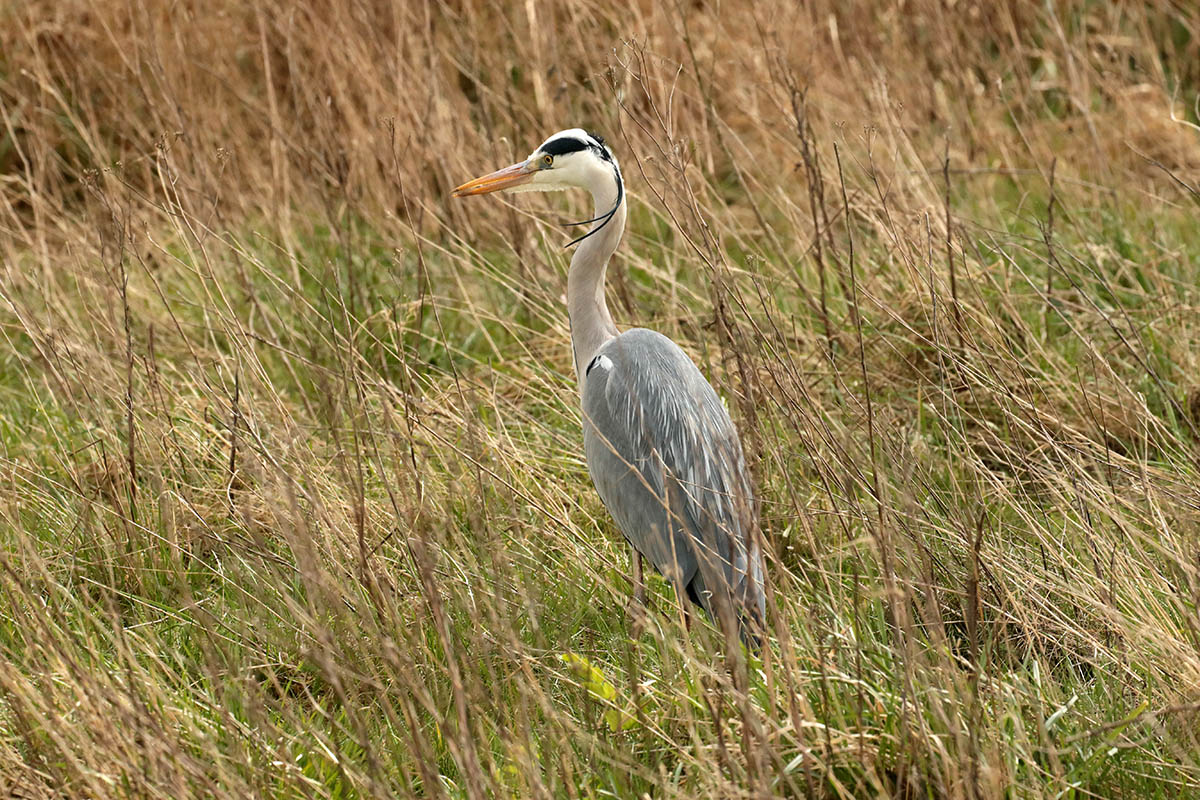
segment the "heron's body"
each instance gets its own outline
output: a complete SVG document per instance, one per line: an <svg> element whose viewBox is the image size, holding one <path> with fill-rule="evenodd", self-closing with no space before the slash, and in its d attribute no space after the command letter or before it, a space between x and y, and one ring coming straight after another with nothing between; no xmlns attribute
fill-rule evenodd
<svg viewBox="0 0 1200 800"><path fill-rule="evenodd" d="M608 310L604 291L605 269L623 234L626 215L623 186L618 166L602 140L577 128L553 135L525 161L455 189L459 196L503 189L551 189L577 186L591 191L596 207L595 227L581 239L570 266L567 296L574 360L581 393L585 451L589 471L600 497L629 542L687 597L707 610L723 627L736 625L744 639L753 640L765 616L762 552L756 537L756 506L737 431L718 395L686 354L666 336L642 328L619 333Z"/></svg>
<svg viewBox="0 0 1200 800"><path fill-rule="evenodd" d="M754 501L737 432L721 400L689 357L671 339L647 329L631 329L607 341L587 365L583 394L584 442L589 471L602 500L631 544L688 597L718 618L724 601L732 601L731 609L761 619L764 613L761 554L750 536L754 523Z"/></svg>

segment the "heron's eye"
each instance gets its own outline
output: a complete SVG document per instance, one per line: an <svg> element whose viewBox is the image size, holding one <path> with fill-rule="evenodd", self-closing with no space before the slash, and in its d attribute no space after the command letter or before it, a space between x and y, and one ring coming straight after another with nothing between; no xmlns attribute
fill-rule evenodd
<svg viewBox="0 0 1200 800"><path fill-rule="evenodd" d="M553 157L547 154L542 157L543 168L548 168L552 167L553 163Z"/></svg>

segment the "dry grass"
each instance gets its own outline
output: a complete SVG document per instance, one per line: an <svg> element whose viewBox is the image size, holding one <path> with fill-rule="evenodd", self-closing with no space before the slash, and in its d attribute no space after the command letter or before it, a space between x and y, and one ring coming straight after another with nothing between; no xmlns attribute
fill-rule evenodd
<svg viewBox="0 0 1200 800"><path fill-rule="evenodd" d="M1200 786L1200 235L1195 222L1200 185L1200 15L1189 2L810 2L786 13L769 4L541 3L137 4L65 1L0 9L0 791L19 797L1115 797L1184 797ZM624 614L626 551L585 474L563 299L567 254L554 221L589 211L584 197L453 203L447 188L526 152L552 131L581 124L606 134L628 177L632 217L609 287L618 322L650 325L682 342L726 397L750 449L770 548L772 640L746 673L706 629L685 636L666 584L655 582L650 631L631 642Z"/></svg>

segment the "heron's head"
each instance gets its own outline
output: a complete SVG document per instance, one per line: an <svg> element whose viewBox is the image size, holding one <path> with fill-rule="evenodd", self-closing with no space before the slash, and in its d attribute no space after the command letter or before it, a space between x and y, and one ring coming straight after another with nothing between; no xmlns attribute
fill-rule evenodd
<svg viewBox="0 0 1200 800"><path fill-rule="evenodd" d="M550 191L577 187L591 190L598 186L611 186L614 179L619 187L621 182L620 173L615 159L601 137L578 128L573 128L553 134L527 158L517 163L463 184L454 189L453 196L462 197L500 191L518 192L527 191Z"/></svg>

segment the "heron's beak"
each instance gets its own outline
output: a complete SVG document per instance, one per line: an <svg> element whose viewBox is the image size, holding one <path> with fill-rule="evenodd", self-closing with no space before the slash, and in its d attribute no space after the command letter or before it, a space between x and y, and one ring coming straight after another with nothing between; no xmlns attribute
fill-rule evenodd
<svg viewBox="0 0 1200 800"><path fill-rule="evenodd" d="M515 187L530 182L537 171L536 167L531 167L529 161L522 161L473 180L463 184L454 189L452 193L453 197L463 197L488 193Z"/></svg>

